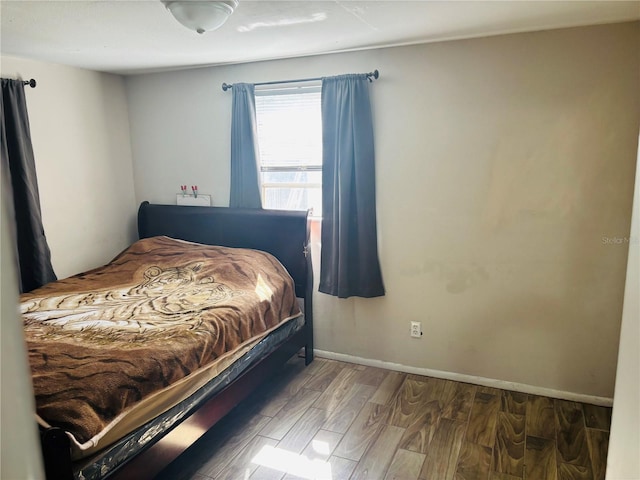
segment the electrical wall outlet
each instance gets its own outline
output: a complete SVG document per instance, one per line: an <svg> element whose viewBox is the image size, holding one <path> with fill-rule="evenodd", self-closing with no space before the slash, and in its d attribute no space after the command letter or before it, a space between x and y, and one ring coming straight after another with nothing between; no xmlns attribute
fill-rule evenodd
<svg viewBox="0 0 640 480"><path fill-rule="evenodd" d="M410 329L410 333L411 337L413 337L420 338L422 335L422 331L421 322L417 322L413 321L411 323Z"/></svg>

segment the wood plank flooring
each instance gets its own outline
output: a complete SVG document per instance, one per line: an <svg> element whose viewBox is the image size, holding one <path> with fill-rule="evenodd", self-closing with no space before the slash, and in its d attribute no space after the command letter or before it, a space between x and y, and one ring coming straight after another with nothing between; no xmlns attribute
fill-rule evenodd
<svg viewBox="0 0 640 480"><path fill-rule="evenodd" d="M604 480L611 414L608 408L390 371L318 358L307 368L301 358L295 357L286 364L282 374L254 393L161 474L160 480L257 480L261 479L284 480L322 479L327 480Z"/></svg>

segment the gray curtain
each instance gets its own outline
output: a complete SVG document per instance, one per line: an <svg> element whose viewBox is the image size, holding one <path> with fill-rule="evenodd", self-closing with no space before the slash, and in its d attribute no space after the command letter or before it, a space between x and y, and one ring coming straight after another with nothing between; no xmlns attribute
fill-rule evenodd
<svg viewBox="0 0 640 480"><path fill-rule="evenodd" d="M232 91L233 97L232 106L231 157L230 207L255 208L262 208L259 168L259 151L257 137L256 110L255 105L255 93L253 84L239 83L234 83Z"/></svg>
<svg viewBox="0 0 640 480"><path fill-rule="evenodd" d="M21 80L1 79L2 95L1 100L0 145L3 197L9 215L13 217L13 232L16 249L16 256L20 278L20 292L27 292L57 279L52 267L50 251L45 236L42 220L33 149L31 141L24 86Z"/></svg>
<svg viewBox="0 0 640 480"><path fill-rule="evenodd" d="M344 298L353 296L366 297L381 296L385 294L378 257L376 217L373 127L367 76L363 74L323 78L322 85L323 171L322 176L322 203L323 209L320 283L319 288L321 292Z"/></svg>

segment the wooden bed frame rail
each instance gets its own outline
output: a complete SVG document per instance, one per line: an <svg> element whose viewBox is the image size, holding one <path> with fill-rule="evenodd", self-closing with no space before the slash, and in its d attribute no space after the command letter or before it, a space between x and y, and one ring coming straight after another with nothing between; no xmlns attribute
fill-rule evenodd
<svg viewBox="0 0 640 480"><path fill-rule="evenodd" d="M297 296L304 299L305 327L299 331L249 368L243 374L201 405L197 410L142 451L105 477L116 480L153 478L268 378L276 374L283 364L300 349L305 348L305 363L309 364L313 359L313 318L312 301L313 279L309 241L309 218L307 212L165 205L154 205L143 201L138 212L138 231L140 239L162 235L199 243L262 250L272 254L284 265L294 280ZM47 480L74 480L73 465L71 461L69 440L62 429L53 428L41 431L42 445Z"/></svg>

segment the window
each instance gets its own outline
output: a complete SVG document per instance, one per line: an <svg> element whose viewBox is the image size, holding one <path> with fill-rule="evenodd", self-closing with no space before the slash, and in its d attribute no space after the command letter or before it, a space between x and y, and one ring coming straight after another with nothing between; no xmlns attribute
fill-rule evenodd
<svg viewBox="0 0 640 480"><path fill-rule="evenodd" d="M321 216L322 142L321 109L321 86L316 84L309 86L281 87L266 89L256 89L256 112L259 148L260 152L260 170L262 185L262 200L264 208L294 210L303 210L312 209L313 216Z"/></svg>

